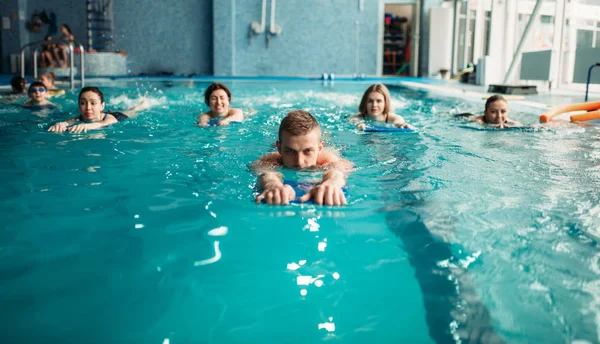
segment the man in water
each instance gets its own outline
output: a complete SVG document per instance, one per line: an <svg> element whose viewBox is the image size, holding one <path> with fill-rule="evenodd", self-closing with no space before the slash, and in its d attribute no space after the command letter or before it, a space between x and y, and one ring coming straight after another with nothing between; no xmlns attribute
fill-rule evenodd
<svg viewBox="0 0 600 344"><path fill-rule="evenodd" d="M321 140L321 131L318 121L308 112L301 110L293 110L287 114L280 124L278 140L276 142L277 152L266 154L253 164L253 168L258 175L258 186L260 193L256 198L257 203L263 202L274 205L285 205L296 199L296 193L293 187L284 183L281 173L277 172L275 168L282 167L297 169L318 168L324 170L321 182L312 188L304 195L297 200L303 203L312 199L315 204L322 205L346 205L346 199L342 189L346 184L346 179L353 166L351 162L340 157L335 152L323 150L324 144Z"/></svg>

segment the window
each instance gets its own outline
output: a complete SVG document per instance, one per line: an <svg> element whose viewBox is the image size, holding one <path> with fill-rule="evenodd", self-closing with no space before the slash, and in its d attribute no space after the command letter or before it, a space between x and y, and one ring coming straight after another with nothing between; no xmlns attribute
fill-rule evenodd
<svg viewBox="0 0 600 344"><path fill-rule="evenodd" d="M590 30L577 30L577 48L593 48L594 46L594 31Z"/></svg>

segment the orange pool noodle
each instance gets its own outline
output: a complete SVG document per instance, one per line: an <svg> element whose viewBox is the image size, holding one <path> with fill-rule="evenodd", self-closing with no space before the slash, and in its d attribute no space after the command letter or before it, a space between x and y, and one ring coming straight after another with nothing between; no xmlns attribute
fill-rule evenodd
<svg viewBox="0 0 600 344"><path fill-rule="evenodd" d="M589 113L571 116L571 121L577 120L578 121L582 121L596 119L600 119L600 102L588 102L590 103L569 104L556 107L545 113L540 116L540 122L544 123L550 121L554 117L566 113L576 111L590 111Z"/></svg>

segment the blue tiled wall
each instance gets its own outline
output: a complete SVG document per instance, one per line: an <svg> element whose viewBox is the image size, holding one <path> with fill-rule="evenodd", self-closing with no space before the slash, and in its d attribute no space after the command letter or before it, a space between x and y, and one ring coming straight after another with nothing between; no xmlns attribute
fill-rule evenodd
<svg viewBox="0 0 600 344"><path fill-rule="evenodd" d="M215 28L213 34L215 45L214 54L216 75L319 75L324 72L348 75L355 74L356 33L355 21L359 26L359 60L358 73L377 74L378 25L379 21L379 0L363 0L363 10L359 10L360 0L295 0L277 1L275 23L283 28L281 35L273 37L269 47L266 46L266 37L264 33L249 40L249 28L251 21L261 21L261 0L221 0L214 3L214 18ZM271 0L267 4L266 32L269 28Z"/></svg>
<svg viewBox="0 0 600 344"><path fill-rule="evenodd" d="M197 74L212 74L212 52L213 48L212 39L213 26L212 21L212 6L213 0L180 0L169 2L150 0L119 0L114 2L113 14L115 30L114 45L115 49L120 49L128 53L129 68L133 74L148 73L168 72L180 75Z"/></svg>
<svg viewBox="0 0 600 344"><path fill-rule="evenodd" d="M273 37L267 49L266 36L270 21L271 0L267 1L266 31L249 41L250 23L261 19L261 0L180 0L170 3L147 0L118 0L113 2L114 28L114 48L127 51L129 71L134 74L167 72L182 75L194 74L237 75L288 75L317 76L325 72L351 76L357 72L372 75L378 73L378 36L380 28L380 11L384 0L281 0L277 2L275 23L282 27L282 34ZM77 39L86 44L85 0L2 0L0 4L0 14L9 15L23 11L27 21L35 9L57 13L57 24L69 23ZM17 53L22 45L34 40L42 39L48 28L44 28L41 33L30 33L24 29L25 21L16 20L11 31L1 31L2 38L3 72L8 72L8 53ZM422 12L424 13L421 30L421 71L427 69L427 20L429 8L440 4L443 0L423 0ZM355 61L358 51L358 67ZM356 22L359 29L356 37Z"/></svg>

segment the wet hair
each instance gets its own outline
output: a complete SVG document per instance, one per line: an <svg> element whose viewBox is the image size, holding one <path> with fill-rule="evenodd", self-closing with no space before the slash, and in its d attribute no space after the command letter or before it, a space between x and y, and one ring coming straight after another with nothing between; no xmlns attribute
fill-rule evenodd
<svg viewBox="0 0 600 344"><path fill-rule="evenodd" d="M281 143L282 137L282 133L286 132L294 136L299 136L304 135L316 128L320 130L319 124L315 117L308 112L303 110L291 110L282 121L279 127L278 139Z"/></svg>
<svg viewBox="0 0 600 344"><path fill-rule="evenodd" d="M91 92L95 93L99 96L101 103L104 103L104 98L103 94L99 89L99 88L91 86L89 86L81 89L81 90L78 97L78 101L80 100L82 95L87 92Z"/></svg>
<svg viewBox="0 0 600 344"><path fill-rule="evenodd" d="M61 28L64 27L70 35L73 35L72 32L70 28L67 24L63 24L62 23Z"/></svg>
<svg viewBox="0 0 600 344"><path fill-rule="evenodd" d="M11 80L11 85L13 94L14 93L22 93L25 89L26 84L26 80L23 77L19 76L14 76Z"/></svg>
<svg viewBox="0 0 600 344"><path fill-rule="evenodd" d="M40 74L40 79L45 76L49 78L52 82L52 84L54 84L56 77L55 73L51 72L44 72Z"/></svg>
<svg viewBox="0 0 600 344"><path fill-rule="evenodd" d="M367 103L370 93L375 92L382 94L384 97L385 105L383 113L386 117L386 122L388 114L392 113L391 100L390 94L388 89L385 85L381 84L374 84L369 87L364 93L361 100L359 107L359 113L364 117L367 113Z"/></svg>
<svg viewBox="0 0 600 344"><path fill-rule="evenodd" d="M38 87L42 87L47 90L47 88L42 82L38 81L35 81L31 83L28 90L28 93L31 93L31 90L34 88Z"/></svg>
<svg viewBox="0 0 600 344"><path fill-rule="evenodd" d="M507 103L506 99L503 96L499 95L493 95L486 100L484 111L487 112L489 105L497 101L503 101L506 103Z"/></svg>
<svg viewBox="0 0 600 344"><path fill-rule="evenodd" d="M225 91L228 97L229 101L231 101L231 93L227 86L221 83L212 83L206 90L204 96L205 100L205 104L209 105L210 98L213 92L217 90L221 89Z"/></svg>

